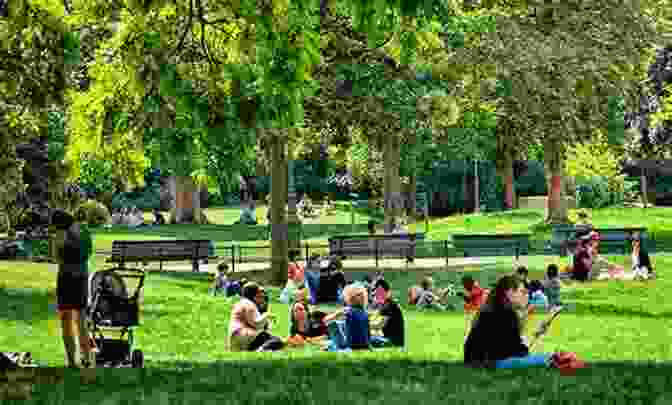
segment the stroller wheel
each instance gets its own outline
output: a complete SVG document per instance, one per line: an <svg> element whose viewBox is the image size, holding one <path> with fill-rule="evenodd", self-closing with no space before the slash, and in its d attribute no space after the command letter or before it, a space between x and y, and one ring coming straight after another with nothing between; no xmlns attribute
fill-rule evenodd
<svg viewBox="0 0 672 405"><path fill-rule="evenodd" d="M144 356L142 351L140 350L134 350L132 353L131 359L131 363L133 368L143 368L144 366Z"/></svg>

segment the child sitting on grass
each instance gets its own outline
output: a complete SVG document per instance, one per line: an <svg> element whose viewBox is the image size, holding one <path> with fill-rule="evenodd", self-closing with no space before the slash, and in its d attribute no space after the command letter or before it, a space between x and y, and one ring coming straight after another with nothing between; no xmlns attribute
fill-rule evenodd
<svg viewBox="0 0 672 405"><path fill-rule="evenodd" d="M558 266L554 264L550 264L547 269L546 278L544 285L544 289L548 302L549 307L552 308L562 305L560 299L560 295L561 283L558 270Z"/></svg>
<svg viewBox="0 0 672 405"><path fill-rule="evenodd" d="M321 320L327 315L319 311L313 311L309 304L308 291L305 287L299 287L295 293L294 302L290 308L290 328L289 337L286 342L293 346L300 346L307 342L318 340L327 333L326 327Z"/></svg>
<svg viewBox="0 0 672 405"><path fill-rule="evenodd" d="M444 310L446 309L440 302L444 296L448 291L442 291L438 294L435 294L433 290L434 283L432 277L427 276L423 279L420 286L414 286L409 289L409 304L414 305L419 309L431 309Z"/></svg>
<svg viewBox="0 0 672 405"><path fill-rule="evenodd" d="M538 280L532 280L529 284L529 305L532 305L537 308L546 308L548 304L547 296L544 293L544 288L542 283Z"/></svg>
<svg viewBox="0 0 672 405"><path fill-rule="evenodd" d="M327 326L330 339L327 346L327 351L345 351L369 349L371 338L369 321L369 317L366 309L368 302L368 294L366 288L358 284L352 284L345 287L343 294L344 300L346 306L341 310L335 312L324 317L323 321Z"/></svg>

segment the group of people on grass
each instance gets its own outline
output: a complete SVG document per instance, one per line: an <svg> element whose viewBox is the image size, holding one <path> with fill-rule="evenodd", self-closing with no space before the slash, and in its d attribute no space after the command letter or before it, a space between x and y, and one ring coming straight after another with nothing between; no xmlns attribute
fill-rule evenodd
<svg viewBox="0 0 672 405"><path fill-rule="evenodd" d="M599 253L600 236L597 232L593 231L578 239L576 249L574 253L572 265L567 274L573 279L580 281L586 281L598 278L620 279L627 278L623 267L609 262L603 257ZM632 277L636 279L651 279L655 278L655 273L648 252L642 242L640 236L636 234L631 239L632 249L631 266Z"/></svg>
<svg viewBox="0 0 672 405"><path fill-rule="evenodd" d="M115 211L111 217L111 221L112 225L126 225L133 228L149 225L145 223L143 211L136 207L125 207ZM154 220L150 225L164 225L166 222L164 217L158 209L153 209Z"/></svg>

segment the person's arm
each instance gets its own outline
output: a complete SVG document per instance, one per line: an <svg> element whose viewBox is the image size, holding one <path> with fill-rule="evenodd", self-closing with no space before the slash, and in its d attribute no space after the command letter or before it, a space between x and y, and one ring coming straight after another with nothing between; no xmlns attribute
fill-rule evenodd
<svg viewBox="0 0 672 405"><path fill-rule="evenodd" d="M342 319L345 313L345 308L339 310L325 316L322 320L325 324L333 320L340 319Z"/></svg>
<svg viewBox="0 0 672 405"><path fill-rule="evenodd" d="M244 317L245 323L253 329L260 330L266 327L270 313L260 314L256 308L252 304L248 304L244 310Z"/></svg>

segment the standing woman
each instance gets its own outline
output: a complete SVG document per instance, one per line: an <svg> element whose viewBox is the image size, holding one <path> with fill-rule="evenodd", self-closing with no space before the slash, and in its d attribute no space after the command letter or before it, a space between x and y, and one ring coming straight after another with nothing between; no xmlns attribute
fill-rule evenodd
<svg viewBox="0 0 672 405"><path fill-rule="evenodd" d="M55 232L55 257L58 264L57 287L57 309L61 322L67 367L95 366L95 356L93 344L88 332L87 318L85 313L88 297L88 260L92 251L92 240L87 230L75 222L73 216L62 210L57 210L52 214L51 222Z"/></svg>

